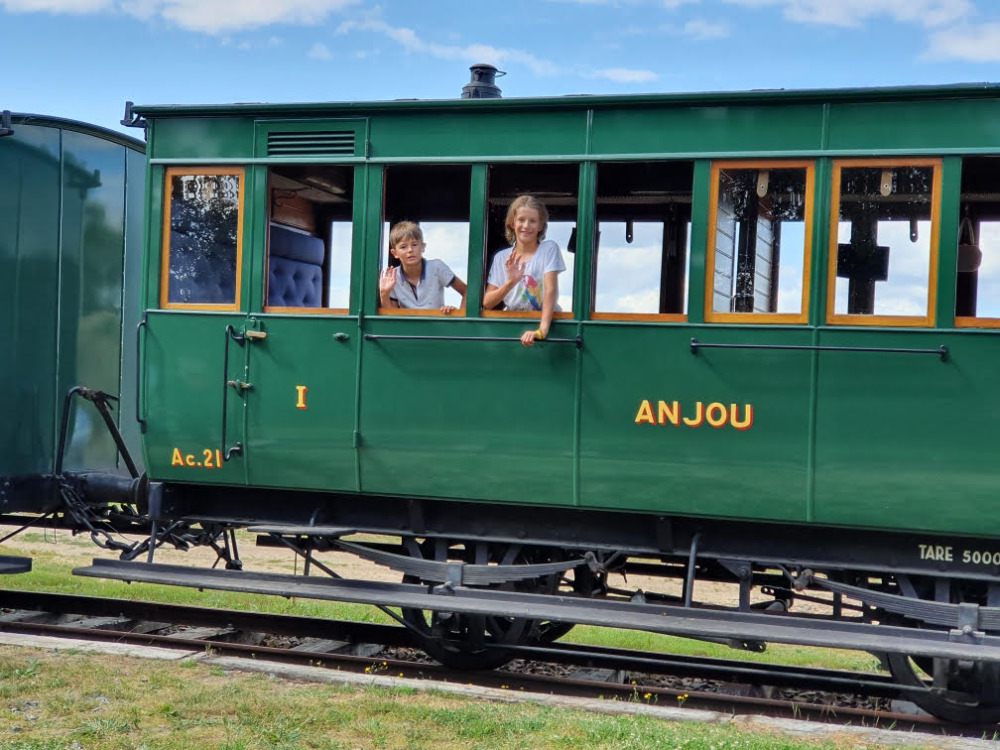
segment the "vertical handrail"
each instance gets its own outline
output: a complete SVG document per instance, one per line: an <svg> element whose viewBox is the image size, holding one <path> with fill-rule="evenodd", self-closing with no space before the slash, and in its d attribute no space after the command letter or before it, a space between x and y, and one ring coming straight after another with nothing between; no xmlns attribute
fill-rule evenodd
<svg viewBox="0 0 1000 750"><path fill-rule="evenodd" d="M227 411L229 380L228 376L229 346L230 337L242 346L245 339L244 335L236 331L231 324L227 324L224 333L224 349L222 409L221 441L220 452L224 461L229 461L233 455L242 455L242 442L238 441L228 450L226 446Z"/></svg>
<svg viewBox="0 0 1000 750"><path fill-rule="evenodd" d="M144 311L142 319L137 326L136 331L136 362L135 415L140 427L142 433L146 432L146 422L142 415L142 411L141 407L142 403L140 394L141 390L143 369L143 361L141 345L144 337L141 335L143 330L147 325L147 319L146 314Z"/></svg>

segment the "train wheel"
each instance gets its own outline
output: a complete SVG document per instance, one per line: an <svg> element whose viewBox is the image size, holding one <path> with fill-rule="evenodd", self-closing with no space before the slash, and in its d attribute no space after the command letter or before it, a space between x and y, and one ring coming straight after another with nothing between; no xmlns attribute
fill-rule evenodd
<svg viewBox="0 0 1000 750"><path fill-rule="evenodd" d="M1000 722L1000 662L969 662L954 660L921 658L915 659L903 654L886 654L885 658L890 672L896 682L902 686L923 688L911 693L904 691L906 698L928 713L949 722L968 724L991 724ZM939 682L945 682L945 689L928 692L927 688L934 688L933 675L927 672L940 674Z"/></svg>
<svg viewBox="0 0 1000 750"><path fill-rule="evenodd" d="M521 645L543 645L551 642L568 632L573 625L523 618L488 616L404 608L402 614L405 621L417 634L422 648L428 655L449 668L462 670L495 669L511 661L516 656L510 647ZM554 593L559 587L559 576L551 576L540 580L521 581L500 587L501 590L513 590L532 593ZM518 552L514 563L540 562L538 553L526 549ZM462 559L467 556L465 547L459 545L449 548L449 559ZM431 557L432 546L427 541L419 548L425 558ZM491 549L491 558L503 559L505 550ZM403 583L426 583L413 576L404 576Z"/></svg>
<svg viewBox="0 0 1000 750"><path fill-rule="evenodd" d="M1000 662L979 662L897 654L884 654L884 659L893 678L900 686L920 688L920 691L904 692L906 698L928 713L947 721L966 724L991 724L1000 722ZM940 582L929 576L901 576L896 577L904 595L914 598L933 600ZM966 602L985 604L986 591L972 584L951 582L948 586L946 599L953 603ZM890 617L886 622L897 625L912 625L913 621Z"/></svg>
<svg viewBox="0 0 1000 750"><path fill-rule="evenodd" d="M506 618L412 609L404 609L402 613L404 619L416 632L420 640L420 647L431 657L449 668L463 670L495 669L509 662L514 657L509 648L520 643L529 621L518 618ZM412 583L419 582L411 578L403 582Z"/></svg>

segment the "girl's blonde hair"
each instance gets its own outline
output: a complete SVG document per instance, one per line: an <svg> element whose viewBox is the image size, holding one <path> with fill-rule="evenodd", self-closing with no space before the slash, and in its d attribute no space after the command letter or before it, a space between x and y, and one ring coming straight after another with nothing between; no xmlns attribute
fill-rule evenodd
<svg viewBox="0 0 1000 750"><path fill-rule="evenodd" d="M389 248L394 249L399 242L405 239L415 239L422 244L424 240L422 231L417 223L410 221L401 221L394 225L389 232Z"/></svg>
<svg viewBox="0 0 1000 750"><path fill-rule="evenodd" d="M514 229L514 222L518 209L523 208L535 209L539 213L540 221L540 229L538 235L539 242L544 239L548 224L548 212L543 202L534 196L525 194L519 196L510 204L505 221L505 235L508 242L513 246L515 242L516 236Z"/></svg>

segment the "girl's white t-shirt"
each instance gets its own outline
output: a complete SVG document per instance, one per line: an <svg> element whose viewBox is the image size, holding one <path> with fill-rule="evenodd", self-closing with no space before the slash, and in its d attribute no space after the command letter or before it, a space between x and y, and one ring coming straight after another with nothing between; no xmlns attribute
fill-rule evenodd
<svg viewBox="0 0 1000 750"><path fill-rule="evenodd" d="M544 273L551 271L562 272L566 268L557 243L550 240L543 240L539 245L533 256L525 262L523 278L504 296L503 300L507 310L541 311L544 298ZM501 288L506 281L505 262L514 248L509 247L498 252L493 258L487 280L488 284ZM562 310L556 302L555 311Z"/></svg>

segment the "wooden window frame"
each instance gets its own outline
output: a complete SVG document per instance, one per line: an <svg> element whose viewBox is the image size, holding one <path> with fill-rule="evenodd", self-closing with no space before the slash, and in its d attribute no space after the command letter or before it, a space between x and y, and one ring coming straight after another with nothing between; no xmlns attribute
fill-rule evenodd
<svg viewBox="0 0 1000 750"><path fill-rule="evenodd" d="M933 327L937 295L938 266L941 202L941 180L942 160L938 158L903 158L867 158L833 159L831 175L830 214L828 233L827 298L825 322L833 325L912 327ZM931 206L930 218L931 226L927 282L928 286L926 314L922 316L839 314L834 312L835 304L836 276L841 179L842 169L846 168L864 167L878 168L901 167L932 167Z"/></svg>
<svg viewBox="0 0 1000 750"><path fill-rule="evenodd" d="M241 309L242 265L243 245L243 226L245 218L245 194L246 172L245 167L211 166L186 167L182 166L170 166L165 169L163 181L164 191L161 230L161 251L159 303L161 309L207 310L218 311L237 311ZM235 289L234 302L229 304L207 303L169 302L171 202L171 180L173 175L235 175L239 176L236 245Z"/></svg>
<svg viewBox="0 0 1000 750"><path fill-rule="evenodd" d="M1000 317L954 316L954 328L1000 328Z"/></svg>
<svg viewBox="0 0 1000 750"><path fill-rule="evenodd" d="M460 307L458 307L451 313L446 314L441 312L440 308L423 308L379 307L377 309L377 314L381 316L425 316L447 318L461 318L466 317L466 308L464 304Z"/></svg>
<svg viewBox="0 0 1000 750"><path fill-rule="evenodd" d="M712 162L710 176L709 209L707 230L705 277L704 321L712 323L804 324L808 322L812 257L812 237L815 185L815 160L796 160L764 159L760 160L724 160ZM805 169L805 193L803 206L804 220L804 234L801 287L802 291L800 312L795 313L723 312L713 311L716 238L716 227L719 191L719 173L725 170L760 169L798 169Z"/></svg>
<svg viewBox="0 0 1000 750"><path fill-rule="evenodd" d="M687 317L686 313L636 313L614 312L591 312L588 319L593 320L615 321L626 322L677 322L682 323L687 321Z"/></svg>
<svg viewBox="0 0 1000 750"><path fill-rule="evenodd" d="M512 310L482 309L480 312L481 317L488 318L529 319L539 319L541 315L541 310ZM574 320L572 311L558 311L553 313L553 320Z"/></svg>

